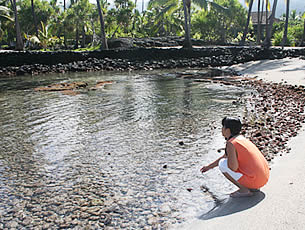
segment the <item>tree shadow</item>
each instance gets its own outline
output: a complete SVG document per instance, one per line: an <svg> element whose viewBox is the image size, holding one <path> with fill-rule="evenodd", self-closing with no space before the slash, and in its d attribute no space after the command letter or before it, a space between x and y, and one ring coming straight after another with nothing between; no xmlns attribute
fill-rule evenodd
<svg viewBox="0 0 305 230"><path fill-rule="evenodd" d="M303 66L301 66L297 68L285 70L282 70L282 72L289 72L300 71L304 71L305 69L305 65Z"/></svg>
<svg viewBox="0 0 305 230"><path fill-rule="evenodd" d="M231 198L231 197L223 201L218 203L213 209L206 213L200 216L199 219L205 220L212 219L218 217L230 215L234 213L240 212L253 207L257 205L259 203L265 198L265 194L263 192L259 191L260 192L255 192L253 196L249 197L237 198Z"/></svg>
<svg viewBox="0 0 305 230"><path fill-rule="evenodd" d="M255 63L251 62L247 63L244 64L244 70L239 71L242 73L245 72L251 72L252 75L254 75L258 73L259 72L266 71L270 70L277 69L283 65L283 63L279 61L275 60L271 60L270 59L266 60L262 60L258 61Z"/></svg>

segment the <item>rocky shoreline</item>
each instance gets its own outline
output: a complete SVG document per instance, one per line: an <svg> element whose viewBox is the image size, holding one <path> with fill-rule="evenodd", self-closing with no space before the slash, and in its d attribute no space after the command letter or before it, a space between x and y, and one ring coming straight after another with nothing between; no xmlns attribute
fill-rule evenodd
<svg viewBox="0 0 305 230"><path fill-rule="evenodd" d="M289 140L297 135L305 121L305 116L304 112L305 104L305 86L296 86L278 83L267 83L260 80L256 80L254 81L249 81L247 84L255 89L259 93L248 100L248 105L245 110L243 133L255 143L262 152L267 160L270 161L277 155L282 156L282 154L288 153L290 149L287 145Z"/></svg>
<svg viewBox="0 0 305 230"><path fill-rule="evenodd" d="M190 50L179 48L170 48L166 49L160 48L139 48L120 50L94 51L90 52L72 52L68 51L56 52L33 52L29 51L21 52L0 52L0 77L4 77L28 75L35 75L49 73L84 72L91 71L123 71L146 70L164 69L187 68L201 68L221 66L230 66L236 64L255 60L274 59L279 59L287 57L305 57L305 49L287 49L283 50L278 48L266 49L258 47L203 47Z"/></svg>

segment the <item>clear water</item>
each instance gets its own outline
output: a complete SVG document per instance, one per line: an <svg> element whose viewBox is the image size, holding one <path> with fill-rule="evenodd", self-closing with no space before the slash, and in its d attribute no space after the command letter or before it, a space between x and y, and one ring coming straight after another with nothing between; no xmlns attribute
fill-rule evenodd
<svg viewBox="0 0 305 230"><path fill-rule="evenodd" d="M164 229L173 224L183 222L211 209L216 204L210 194L199 188L204 184L218 199L223 199L233 187L224 179L216 169L201 175L199 168L221 155L216 150L225 144L220 131L220 120L227 115L240 116L244 109L243 105L233 105L232 101L244 96L247 92L243 89L234 87L208 83L197 83L190 80L176 78L173 71L163 72L113 73L85 73L53 75L43 75L31 77L0 79L0 212L2 225L12 220L20 224L26 220L25 216L33 221L27 226L40 225L52 216L56 219L73 220L84 211L78 207L98 206L112 216L111 227L136 229L154 225ZM97 91L81 90L77 96L65 95L59 92L34 92L35 87L61 82L85 81L92 87L98 80L110 80L115 82ZM88 221L83 216L82 224L91 224L97 220Z"/></svg>

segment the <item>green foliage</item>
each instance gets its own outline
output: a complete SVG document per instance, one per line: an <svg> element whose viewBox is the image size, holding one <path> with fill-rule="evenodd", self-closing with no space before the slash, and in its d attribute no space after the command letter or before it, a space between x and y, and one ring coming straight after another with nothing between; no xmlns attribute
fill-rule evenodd
<svg viewBox="0 0 305 230"><path fill-rule="evenodd" d="M49 31L49 26L45 25L42 21L41 23L41 29L37 32L39 32L38 38L36 35L28 35L24 34L25 39L29 42L29 46L30 48L41 47L45 50L49 47L54 47L59 44L62 45L62 43L61 39L57 37L52 35Z"/></svg>
<svg viewBox="0 0 305 230"><path fill-rule="evenodd" d="M35 34L35 30L34 21L32 13L31 0L22 0L17 3L21 9L18 11L18 15L22 32L23 32L27 34ZM37 20L37 25L40 26L41 22L45 24L48 24L49 20L53 17L56 11L47 1L34 0L34 7Z"/></svg>
<svg viewBox="0 0 305 230"><path fill-rule="evenodd" d="M99 49L99 40L95 39L101 32L99 17L96 5L86 0L66 0L67 3L65 12L58 4L63 4L56 0L34 0L34 6L39 32L38 36L36 34L32 12L31 0L17 1L18 15L22 34L27 41L31 44L38 44L45 49L53 49L54 47L62 46L64 38L70 49L72 44L78 47L78 41L82 41L82 48L76 50L92 50ZM118 37L184 36L184 14L182 0L150 0L148 9L143 12L139 12L136 8L133 0L114 0L114 7L110 8L106 0L100 0L105 22L105 27L107 38ZM237 42L241 39L242 33L245 27L247 16L247 10L240 4L238 0L192 0L190 15L191 15L191 35L193 38L200 39L216 44L223 44L229 42ZM8 44L15 41L16 36L14 16L9 0L0 0L0 39L1 45ZM304 18L296 13L296 11L292 11L289 16L288 42L292 46L299 43L302 39L304 26ZM280 45L284 28L284 22L274 23L273 32L274 36L273 41L275 45ZM247 36L247 41L254 42L250 27L250 32Z"/></svg>
<svg viewBox="0 0 305 230"><path fill-rule="evenodd" d="M0 42L4 36L6 32L4 28L3 27L4 24L8 22L13 22L13 18L10 15L11 11L8 7L0 5Z"/></svg>
<svg viewBox="0 0 305 230"><path fill-rule="evenodd" d="M97 51L101 49L101 45L96 45L98 46L90 46L86 48L80 48L73 50L76 51Z"/></svg>
<svg viewBox="0 0 305 230"><path fill-rule="evenodd" d="M277 32L273 35L272 44L272 45L277 46L281 46L283 38L284 31L283 33L283 31L279 31ZM289 46L295 46L295 42L294 38L291 33L289 33L287 34L287 38L286 45Z"/></svg>
<svg viewBox="0 0 305 230"><path fill-rule="evenodd" d="M1 18L0 24L2 20L8 20L13 21L13 20L10 16L10 11L11 11L8 7L4 6L1 6L0 4L0 20Z"/></svg>
<svg viewBox="0 0 305 230"><path fill-rule="evenodd" d="M193 31L196 35L208 42L212 42L225 43L231 41L244 29L246 22L247 12L237 0L217 0L213 1L224 8L217 7L213 7L208 11L197 11L192 19Z"/></svg>
<svg viewBox="0 0 305 230"><path fill-rule="evenodd" d="M116 37L114 36L121 37L132 36L132 31L134 23L135 18L134 11L135 6L132 1L126 0L116 0L114 1L115 5L115 8L110 9L106 17L106 26L108 26L108 29L105 29L108 31L109 37Z"/></svg>
<svg viewBox="0 0 305 230"><path fill-rule="evenodd" d="M289 22L287 34L287 40L286 45L289 46L296 46L302 39L303 34L304 30L304 23L303 21L298 19L299 20L290 20ZM274 23L273 33L274 31L272 42L272 44L276 46L280 46L282 42L284 30L285 23L284 22Z"/></svg>
<svg viewBox="0 0 305 230"><path fill-rule="evenodd" d="M253 35L249 33L247 33L245 41L254 43L256 40L254 36L253 38ZM236 38L233 39L233 42L237 44L240 44L238 43L242 40L243 34L243 32L239 32Z"/></svg>

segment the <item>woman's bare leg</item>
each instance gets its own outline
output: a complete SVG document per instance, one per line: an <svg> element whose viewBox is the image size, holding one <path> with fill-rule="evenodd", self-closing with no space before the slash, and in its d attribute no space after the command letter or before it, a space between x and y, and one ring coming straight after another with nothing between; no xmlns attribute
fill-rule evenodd
<svg viewBox="0 0 305 230"><path fill-rule="evenodd" d="M253 195L249 188L246 187L242 185L235 180L227 173L223 173L226 178L239 188L239 190L231 194L232 195L236 193L237 193L248 196L248 195L251 196Z"/></svg>

